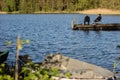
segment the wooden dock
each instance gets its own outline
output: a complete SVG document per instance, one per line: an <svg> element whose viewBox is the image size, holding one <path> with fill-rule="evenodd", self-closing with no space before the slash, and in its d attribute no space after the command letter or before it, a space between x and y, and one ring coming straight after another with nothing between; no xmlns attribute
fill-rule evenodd
<svg viewBox="0 0 120 80"><path fill-rule="evenodd" d="M108 24L92 24L88 25L80 24L74 24L72 21L72 30L93 30L97 31L100 30L111 31L115 31L120 30L120 23L116 23Z"/></svg>

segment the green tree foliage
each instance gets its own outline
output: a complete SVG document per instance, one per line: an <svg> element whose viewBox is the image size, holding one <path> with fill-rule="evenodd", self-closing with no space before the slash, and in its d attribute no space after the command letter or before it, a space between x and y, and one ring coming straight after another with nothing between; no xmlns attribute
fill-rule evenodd
<svg viewBox="0 0 120 80"><path fill-rule="evenodd" d="M46 12L62 11L76 11L88 9L100 8L115 9L120 10L120 1L118 0L110 0L112 1L106 0L0 0L0 11L4 11L8 12L19 11L21 13L28 13L41 12L39 11Z"/></svg>
<svg viewBox="0 0 120 80"><path fill-rule="evenodd" d="M21 66L21 69L19 69L19 75L18 80L53 80L52 77L53 76L54 76L58 75L58 71L60 71L56 68L47 69L43 67L40 66L42 65L30 63L25 64L27 65ZM11 67L7 66L7 68L5 64L0 64L0 80L14 80L14 73L15 75L14 71L15 73L14 69L14 65L12 68L13 69L9 71L9 68Z"/></svg>
<svg viewBox="0 0 120 80"><path fill-rule="evenodd" d="M20 0L19 5L19 9L20 13L33 13L35 10L35 1L37 0Z"/></svg>
<svg viewBox="0 0 120 80"><path fill-rule="evenodd" d="M9 70L7 66L5 65L7 64L0 64L0 80L13 80L15 79L8 74Z"/></svg>
<svg viewBox="0 0 120 80"><path fill-rule="evenodd" d="M101 0L101 6L102 8L115 9L119 9L120 11L120 7L119 4L120 6L120 1L118 0L114 0L108 1L110 0L103 0L105 1Z"/></svg>

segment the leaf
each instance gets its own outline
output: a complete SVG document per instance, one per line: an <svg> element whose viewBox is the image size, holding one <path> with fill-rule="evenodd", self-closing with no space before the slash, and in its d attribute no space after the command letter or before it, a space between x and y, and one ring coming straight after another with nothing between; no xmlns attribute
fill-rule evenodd
<svg viewBox="0 0 120 80"><path fill-rule="evenodd" d="M13 43L10 41L6 41L6 45L11 45Z"/></svg>
<svg viewBox="0 0 120 80"><path fill-rule="evenodd" d="M50 69L52 70L52 75L55 76L58 74L58 70L59 69L55 68Z"/></svg>
<svg viewBox="0 0 120 80"><path fill-rule="evenodd" d="M71 74L67 72L65 75L67 78L70 78Z"/></svg>
<svg viewBox="0 0 120 80"><path fill-rule="evenodd" d="M0 73L4 72L3 71L0 67Z"/></svg>
<svg viewBox="0 0 120 80"><path fill-rule="evenodd" d="M118 62L114 61L114 69L117 68L117 63Z"/></svg>
<svg viewBox="0 0 120 80"><path fill-rule="evenodd" d="M27 38L25 41L26 44L29 44L30 42L29 38L28 40Z"/></svg>
<svg viewBox="0 0 120 80"><path fill-rule="evenodd" d="M1 64L1 67L5 67L5 64Z"/></svg>

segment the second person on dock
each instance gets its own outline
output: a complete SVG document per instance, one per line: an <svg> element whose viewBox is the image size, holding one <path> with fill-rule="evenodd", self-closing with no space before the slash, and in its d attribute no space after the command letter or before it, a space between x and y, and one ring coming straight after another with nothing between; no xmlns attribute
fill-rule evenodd
<svg viewBox="0 0 120 80"><path fill-rule="evenodd" d="M102 17L101 14L98 14L98 16L94 21L95 23L100 22L101 22Z"/></svg>

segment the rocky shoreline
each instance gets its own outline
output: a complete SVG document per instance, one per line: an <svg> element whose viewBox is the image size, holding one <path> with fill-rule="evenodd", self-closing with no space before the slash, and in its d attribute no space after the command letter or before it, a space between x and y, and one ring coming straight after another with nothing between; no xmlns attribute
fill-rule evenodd
<svg viewBox="0 0 120 80"><path fill-rule="evenodd" d="M46 55L46 56L43 62L41 63L34 63L37 64L41 64L39 65L49 70L50 69L55 68L59 70L59 72L57 76L52 76L52 79L57 80L111 80L114 75L115 74L107 69L103 68L102 67L91 64L85 62L70 58L70 57L65 56L60 53L55 53L57 54L50 54ZM30 58L28 57L30 56L21 56L20 58L24 63L31 62ZM66 75L66 74L69 76L68 78Z"/></svg>
<svg viewBox="0 0 120 80"><path fill-rule="evenodd" d="M50 77L54 80L114 80L111 78L113 78L115 74L107 69L103 68L99 66L96 66L96 65L81 61L65 56L60 53L55 53L57 54L50 54L46 55L46 56L43 62L37 63L33 63L29 56L30 55L20 55L19 58L19 71L23 68L21 67L26 67L31 70L32 70L33 73L39 70L35 70L39 68L41 71L41 69L45 69L49 71L49 70L53 69L53 68L58 70L58 72L56 76L50 76L49 74L49 78ZM119 77L117 77L117 80L119 80ZM14 64L12 67L14 68ZM38 80L40 79L35 79ZM24 74L23 72L22 74ZM30 65L27 65L28 64ZM12 74L13 76L13 73Z"/></svg>
<svg viewBox="0 0 120 80"><path fill-rule="evenodd" d="M46 57L44 62L43 63L44 66L49 69L49 68L54 67L58 68L62 73L68 72L68 74L69 72L71 76L70 76L69 80L74 80L72 79L77 80L87 80L85 79L90 80L105 80L113 76L114 74L110 71L99 66L98 66L91 64L81 61L79 61L75 59L74 59L61 55L61 53L57 53L59 54L51 54L47 56ZM58 75L60 76L55 78L57 78L57 80L64 80L64 79L66 80L68 79L65 79L65 75L64 75L60 73L62 75Z"/></svg>

